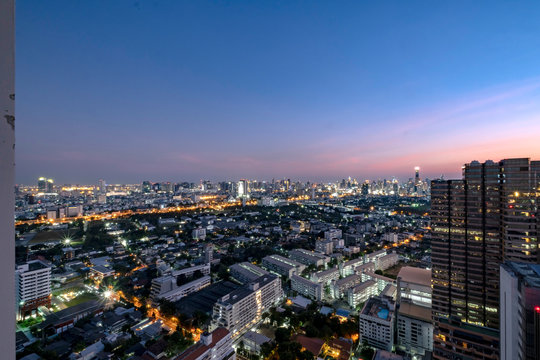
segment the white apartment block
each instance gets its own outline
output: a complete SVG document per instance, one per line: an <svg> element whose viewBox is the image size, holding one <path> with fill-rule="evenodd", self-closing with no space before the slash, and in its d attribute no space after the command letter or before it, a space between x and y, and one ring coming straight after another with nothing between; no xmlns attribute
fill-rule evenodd
<svg viewBox="0 0 540 360"><path fill-rule="evenodd" d="M211 326L214 329L219 327L223 327L229 330L233 339L241 335L247 331L261 320L262 314L280 301L283 296L283 292L281 284L281 279L275 275L270 274L261 277L253 282L241 288L235 290L219 299L214 305Z"/></svg>
<svg viewBox="0 0 540 360"><path fill-rule="evenodd" d="M324 285L323 286L330 283L331 281L339 279L340 275L338 268L329 268L331 269L324 270L311 275L311 280L315 282L321 283Z"/></svg>
<svg viewBox="0 0 540 360"><path fill-rule="evenodd" d="M323 287L321 283L317 283L297 275L291 275L291 289L304 296L317 300L321 300L323 292Z"/></svg>
<svg viewBox="0 0 540 360"><path fill-rule="evenodd" d="M348 302L351 307L355 309L358 305L367 301L370 297L379 295L380 291L378 290L378 286L376 281L372 280L367 280L352 288L348 289L347 296Z"/></svg>
<svg viewBox="0 0 540 360"><path fill-rule="evenodd" d="M395 265L399 262L399 257L397 253L391 253L386 255L376 258L375 263L376 270L385 270Z"/></svg>
<svg viewBox="0 0 540 360"><path fill-rule="evenodd" d="M325 266L330 262L330 258L323 253L311 251L303 249L296 249L289 251L289 258L303 264L308 266L313 265L317 267L321 266Z"/></svg>
<svg viewBox="0 0 540 360"><path fill-rule="evenodd" d="M189 282L180 286L177 285L177 278L171 275L157 278L152 280L151 293L151 299L156 305L160 299L165 299L173 302L178 300L211 284L211 277L207 275L195 280Z"/></svg>
<svg viewBox="0 0 540 360"><path fill-rule="evenodd" d="M394 343L393 335L394 321L394 310L395 312L394 302L390 299L383 297L371 297L365 304L359 316L359 339L360 343L366 341L369 345L382 350L392 351Z"/></svg>
<svg viewBox="0 0 540 360"><path fill-rule="evenodd" d="M229 267L230 275L235 279L243 284L245 284L253 281L264 275L270 274L267 271L255 265L248 262L238 263L233 265Z"/></svg>
<svg viewBox="0 0 540 360"><path fill-rule="evenodd" d="M17 319L22 319L34 311L40 306L50 306L51 300L51 268L39 260L35 260L22 265L17 266L15 273L16 279L16 298L18 309Z"/></svg>
<svg viewBox="0 0 540 360"><path fill-rule="evenodd" d="M332 281L332 285L331 287L334 299L341 299L345 293L346 294L349 289L354 287L362 282L362 276L354 274L341 279L336 280Z"/></svg>
<svg viewBox="0 0 540 360"><path fill-rule="evenodd" d="M360 274L368 272L375 272L375 263L364 263L362 258L355 259L350 260L340 264L339 267L341 276L345 277L354 274Z"/></svg>
<svg viewBox="0 0 540 360"><path fill-rule="evenodd" d="M262 261L262 266L269 271L276 274L290 278L294 274L300 275L305 268L305 265L291 259L289 259L279 255L271 255L263 258Z"/></svg>

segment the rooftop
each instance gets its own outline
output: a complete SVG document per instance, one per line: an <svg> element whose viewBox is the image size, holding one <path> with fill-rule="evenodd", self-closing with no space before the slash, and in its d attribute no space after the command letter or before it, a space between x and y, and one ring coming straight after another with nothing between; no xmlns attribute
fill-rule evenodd
<svg viewBox="0 0 540 360"><path fill-rule="evenodd" d="M374 318L378 318L385 321L389 321L392 317L393 313L393 309L389 308L386 301L384 301L379 297L371 297L366 303L363 308L361 314L369 316Z"/></svg>
<svg viewBox="0 0 540 360"><path fill-rule="evenodd" d="M431 286L431 270L427 269L418 268L409 266L405 266L400 269L398 276L402 281L419 284L426 286Z"/></svg>
<svg viewBox="0 0 540 360"><path fill-rule="evenodd" d="M431 308L417 305L406 301L402 301L399 308L399 314L414 318L431 322Z"/></svg>
<svg viewBox="0 0 540 360"><path fill-rule="evenodd" d="M215 344L229 334L229 332L227 329L220 327L215 330L211 333L212 337L212 342L208 345L206 345L201 341L192 346L176 357L175 356L174 360L194 360L198 358L202 355L207 351L215 346Z"/></svg>

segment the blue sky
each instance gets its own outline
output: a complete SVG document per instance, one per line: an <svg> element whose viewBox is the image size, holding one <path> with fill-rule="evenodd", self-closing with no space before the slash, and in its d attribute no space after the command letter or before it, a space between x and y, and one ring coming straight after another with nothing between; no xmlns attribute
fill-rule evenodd
<svg viewBox="0 0 540 360"><path fill-rule="evenodd" d="M108 182L175 181L207 179L280 178L327 180L350 176L358 178L411 177L413 166L420 165L424 176L458 176L462 162L520 156L540 158L540 2L441 2L393 1L378 2L162 1L22 1L17 3L16 89L17 93L17 183L34 183L39 175L53 178L60 183L93 183L104 177Z"/></svg>

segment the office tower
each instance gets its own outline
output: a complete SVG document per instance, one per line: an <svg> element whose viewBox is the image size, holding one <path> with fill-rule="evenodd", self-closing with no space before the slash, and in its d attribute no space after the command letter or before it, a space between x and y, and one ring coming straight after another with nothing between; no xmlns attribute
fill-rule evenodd
<svg viewBox="0 0 540 360"><path fill-rule="evenodd" d="M43 193L47 191L47 179L43 177L40 177L38 180L38 191Z"/></svg>
<svg viewBox="0 0 540 360"><path fill-rule="evenodd" d="M433 286L433 299L432 314L435 322L434 341L434 357L438 359L450 358L457 359L497 359L499 344L499 265L504 259L536 263L538 259L537 235L538 229L537 191L539 184L539 162L524 158L503 160L499 162L488 161L481 163L474 161L463 166L463 180L436 180L431 183L431 207Z"/></svg>
<svg viewBox="0 0 540 360"><path fill-rule="evenodd" d="M237 187L237 197L242 198L248 197L249 191L249 185L247 180L243 179L242 179L238 182Z"/></svg>
<svg viewBox="0 0 540 360"><path fill-rule="evenodd" d="M16 298L18 311L17 318L22 319L36 310L41 306L50 306L51 302L51 268L39 260L35 260L22 265L17 266L16 271Z"/></svg>
<svg viewBox="0 0 540 360"><path fill-rule="evenodd" d="M101 179L98 182L98 190L99 194L106 194L107 192L107 186L105 180Z"/></svg>
<svg viewBox="0 0 540 360"><path fill-rule="evenodd" d="M514 262L506 262L500 266L500 335L501 343L500 360L531 360L540 359L540 265Z"/></svg>
<svg viewBox="0 0 540 360"><path fill-rule="evenodd" d="M417 194L420 186L420 179L419 175L420 167L418 167L418 166L414 168L415 172L414 185L414 190L413 190L415 194Z"/></svg>
<svg viewBox="0 0 540 360"><path fill-rule="evenodd" d="M367 181L361 185L361 193L363 196L367 196L369 193L369 182Z"/></svg>

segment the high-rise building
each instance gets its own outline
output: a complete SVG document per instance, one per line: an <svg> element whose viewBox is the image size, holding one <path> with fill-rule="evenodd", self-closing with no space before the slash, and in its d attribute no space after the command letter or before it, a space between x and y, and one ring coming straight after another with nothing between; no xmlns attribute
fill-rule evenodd
<svg viewBox="0 0 540 360"><path fill-rule="evenodd" d="M98 190L99 194L106 194L107 192L107 186L105 180L101 179L98 182Z"/></svg>
<svg viewBox="0 0 540 360"><path fill-rule="evenodd" d="M248 197L249 193L249 185L248 180L242 179L239 182L238 180L237 189L237 197L241 198L245 198Z"/></svg>
<svg viewBox="0 0 540 360"><path fill-rule="evenodd" d="M537 202L539 191L540 162L523 158L503 160L499 162L488 161L481 163L474 161L463 166L463 180L437 180L431 182L431 223L432 233L433 295L432 314L435 322L434 341L434 357L438 359L497 359L499 346L499 265L504 259L538 263L538 213Z"/></svg>
<svg viewBox="0 0 540 360"><path fill-rule="evenodd" d="M414 193L417 194L420 188L421 183L420 182L420 175L419 177L420 166L419 168L418 166L414 168L415 172L414 185Z"/></svg>
<svg viewBox="0 0 540 360"><path fill-rule="evenodd" d="M38 191L44 193L52 193L54 190L54 183L53 179L49 179L44 177L40 177L38 180Z"/></svg>
<svg viewBox="0 0 540 360"><path fill-rule="evenodd" d="M501 343L500 360L531 360L540 359L540 265L514 262L506 262L500 266L500 335Z"/></svg>
<svg viewBox="0 0 540 360"><path fill-rule="evenodd" d="M142 182L141 191L144 193L150 193L152 190L152 183L149 181L144 181Z"/></svg>
<svg viewBox="0 0 540 360"><path fill-rule="evenodd" d="M38 260L34 260L22 265L17 266L16 273L16 296L18 311L17 318L22 319L26 316L37 310L39 306L50 306L51 302L51 268Z"/></svg>

